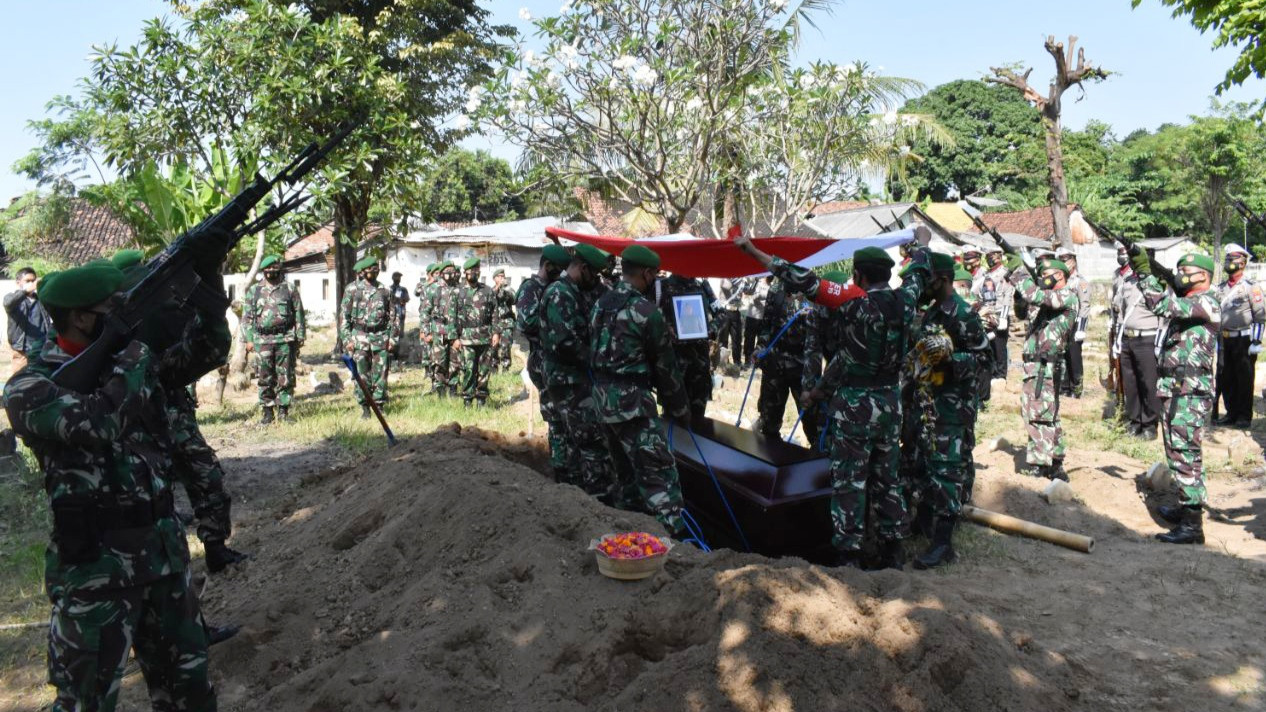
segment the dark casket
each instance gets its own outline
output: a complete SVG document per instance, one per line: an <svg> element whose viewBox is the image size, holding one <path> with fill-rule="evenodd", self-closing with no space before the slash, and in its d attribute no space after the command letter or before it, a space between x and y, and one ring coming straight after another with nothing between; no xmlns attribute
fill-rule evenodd
<svg viewBox="0 0 1266 712"><path fill-rule="evenodd" d="M694 438L684 425L672 423L671 439L687 508L704 528L708 545L743 549L742 540L725 505L727 501L752 551L772 556L792 555L816 558L830 547L831 527L829 506L831 491L828 458L821 453L708 418L693 422ZM709 464L717 481L708 473Z"/></svg>

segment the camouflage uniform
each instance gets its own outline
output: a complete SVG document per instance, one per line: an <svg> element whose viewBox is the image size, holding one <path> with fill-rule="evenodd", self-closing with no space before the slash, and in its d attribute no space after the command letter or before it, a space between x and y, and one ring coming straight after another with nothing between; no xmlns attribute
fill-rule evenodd
<svg viewBox="0 0 1266 712"><path fill-rule="evenodd" d="M306 338L306 319L298 290L283 280L275 285L263 281L251 286L247 292L241 322L244 338L251 342L257 356L257 374L260 404L265 407L277 406L288 408L292 400L295 383L295 367L299 346Z"/></svg>
<svg viewBox="0 0 1266 712"><path fill-rule="evenodd" d="M460 285L457 289L452 320L456 327L453 336L462 342L458 355L460 363L460 388L463 400L467 403L475 401L483 405L489 394L489 379L492 362L492 353L490 343L493 333L496 305L494 291L486 285L477 282Z"/></svg>
<svg viewBox="0 0 1266 712"><path fill-rule="evenodd" d="M1091 293L1089 281L1077 273L1072 273L1067 282L1067 287L1075 293L1078 300L1077 319L1064 356L1063 369L1060 386L1060 394L1080 398L1083 391L1083 363L1081 342L1078 338L1079 333L1083 340L1091 311Z"/></svg>
<svg viewBox="0 0 1266 712"><path fill-rule="evenodd" d="M515 315L514 311L516 300L515 292L506 283L494 290L496 304L495 329L501 341L494 352L493 359L494 366L502 370L509 370L512 365L512 345L515 326Z"/></svg>
<svg viewBox="0 0 1266 712"><path fill-rule="evenodd" d="M213 448L207 443L197 423L196 405L187 388L175 388L168 391L166 403L172 441L173 477L184 486L196 519L198 539L208 546L226 542L232 533L231 516L231 498L223 488L224 472Z"/></svg>
<svg viewBox="0 0 1266 712"><path fill-rule="evenodd" d="M462 286L448 283L441 278L434 293L431 324L432 332L431 357L433 386L440 395L458 395L461 361L461 356L454 348L454 341L459 327L456 321L457 305Z"/></svg>
<svg viewBox="0 0 1266 712"><path fill-rule="evenodd" d="M594 399L599 421L605 426L607 442L617 476L616 505L624 509L650 510L673 537L686 532L681 513L683 501L674 457L668 447L663 420L658 418L653 388L668 414L683 418L689 411L689 403L680 376L665 319L653 302L622 280L596 302L591 315L592 352L591 361L594 377Z"/></svg>
<svg viewBox="0 0 1266 712"><path fill-rule="evenodd" d="M53 710L114 710L130 646L136 652L155 709L214 710L217 702L207 672L207 637L197 599L190 586L185 533L173 510L171 489L173 438L166 413L165 392L191 382L225 360L229 344L229 334L222 313L190 331L190 337L156 355L136 341L118 355L97 391L82 394L59 387L50 375L70 357L55 340L48 342L35 362L7 382L4 395L10 422L40 463L53 514L54 532L45 557L45 586L53 607L49 635L49 682L58 689Z"/></svg>
<svg viewBox="0 0 1266 712"><path fill-rule="evenodd" d="M917 433L919 467L914 470L922 473L920 485L935 517L956 517L972 488L974 473L972 453L975 443L974 429L979 405L979 378L989 378L992 359L986 329L980 317L966 299L955 293L947 299L934 303L921 316L912 336L916 347L907 355L906 375L913 388L913 408L904 418L914 422ZM923 357L941 350L934 363Z"/></svg>
<svg viewBox="0 0 1266 712"><path fill-rule="evenodd" d="M1167 464L1180 489L1182 504L1193 507L1203 505L1206 497L1205 480L1201 450L1204 430L1208 425L1213 403L1213 362L1221 316L1219 296L1211 290L1181 298L1169 290L1153 275L1146 275L1139 282L1147 307L1160 318L1169 320L1162 339L1157 386L1162 416L1162 432Z"/></svg>
<svg viewBox="0 0 1266 712"><path fill-rule="evenodd" d="M901 288L894 290L883 284L872 286L863 297L847 301L839 307L840 338L839 351L827 366L816 389L832 396L827 448L831 458L833 543L837 550L851 553L862 548L869 496L876 496L878 537L885 542L895 542L909 535L909 518L905 490L899 474L899 435L901 415L898 379L901 360L909 345L910 329L917 315L917 304L927 281L926 266L909 270ZM774 257L772 272L789 290L814 296L820 284L813 272Z"/></svg>
<svg viewBox="0 0 1266 712"><path fill-rule="evenodd" d="M788 395L792 398L798 412L806 406L801 400L805 347L808 329L806 314L801 314L771 347L770 343L790 318L804 307L798 295L788 294L781 282L775 282L769 289L760 333L758 337L758 354L768 349L768 353L757 360L756 365L762 372L757 406L760 418L760 433L775 440L781 438L781 431ZM801 424L809 444L817 444L820 424L816 413L806 411Z"/></svg>
<svg viewBox="0 0 1266 712"><path fill-rule="evenodd" d="M1040 288L1026 269L1015 269L1008 279L1027 303L1038 308L1030 323L1023 350L1023 380L1021 410L1028 434L1026 461L1030 466L1060 467L1065 456L1066 447L1059 416L1059 385L1064 351L1075 327L1079 303L1075 292L1067 287L1049 290Z"/></svg>
<svg viewBox="0 0 1266 712"><path fill-rule="evenodd" d="M551 461L557 481L575 485L595 496L609 497L613 486L613 475L603 427L598 420L593 398L592 380L589 367L590 335L590 315L594 302L594 290L584 291L566 275L546 287L540 308L540 340L543 353L543 369L549 400L557 405L563 418L560 451L551 453Z"/></svg>
<svg viewBox="0 0 1266 712"><path fill-rule="evenodd" d="M431 333L430 315L432 289L434 282L425 274L419 281L414 290L414 296L418 298L419 334L419 348L420 362L425 373L431 377L431 364L430 345L427 340Z"/></svg>
<svg viewBox="0 0 1266 712"><path fill-rule="evenodd" d="M716 301L710 286L703 280L671 275L666 278L657 281L658 303L661 312L665 315L677 361L683 370L682 377L689 401L692 418L704 418L707 404L711 399L713 385L710 354L710 345L716 336L716 323L711 314L712 304ZM687 341L676 340L675 318L668 318L673 312L673 296L702 295L709 338Z"/></svg>
<svg viewBox="0 0 1266 712"><path fill-rule="evenodd" d="M380 405L386 403L389 368L389 346L397 342L400 336L393 314L390 292L378 283L359 278L346 287L340 310L340 337L345 345L352 345L352 355L359 371L373 395L373 400ZM365 396L357 386L354 390L358 404L367 405Z"/></svg>

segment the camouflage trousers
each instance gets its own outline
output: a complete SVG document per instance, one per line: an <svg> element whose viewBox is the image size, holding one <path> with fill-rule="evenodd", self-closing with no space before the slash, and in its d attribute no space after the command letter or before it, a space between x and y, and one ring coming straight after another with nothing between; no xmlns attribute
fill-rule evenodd
<svg viewBox="0 0 1266 712"><path fill-rule="evenodd" d="M419 362L425 372L429 376L431 372L430 366L431 364L431 348L430 344L426 343L427 331L420 329L418 337L419 341Z"/></svg>
<svg viewBox="0 0 1266 712"><path fill-rule="evenodd" d="M129 650L134 650L146 683L153 709L157 712L213 712L218 706L208 673L208 641L197 597L191 589L188 571L164 577L146 585L73 595L54 599L48 639L48 671L50 684L56 688L55 712L111 712L115 709Z"/></svg>
<svg viewBox="0 0 1266 712"><path fill-rule="evenodd" d="M540 390L540 410L542 418L548 426L548 441L551 467L557 482L563 482L568 467L566 434L567 426L564 405L559 403L552 398L550 390Z"/></svg>
<svg viewBox="0 0 1266 712"><path fill-rule="evenodd" d="M460 363L460 379L459 386L463 400L468 402L474 400L486 400L489 394L489 381L493 355L491 347L488 343L463 343L459 353Z"/></svg>
<svg viewBox="0 0 1266 712"><path fill-rule="evenodd" d="M852 551L861 550L866 529L866 516L870 496L875 498L878 536L884 540L898 540L908 536L909 518L904 488L899 473L899 436L901 421L899 393L897 387L873 388L843 387L832 400L827 449L831 461L833 545L839 550Z"/></svg>
<svg viewBox="0 0 1266 712"><path fill-rule="evenodd" d="M1208 395L1190 395L1161 398L1160 403L1164 418L1162 432L1167 466L1179 486L1182 505L1202 505L1206 498L1206 489L1202 455L1202 439L1212 411L1213 397Z"/></svg>
<svg viewBox="0 0 1266 712"><path fill-rule="evenodd" d="M431 342L430 374L434 390L440 391L449 390L455 394L458 387L461 363L461 354L453 348L454 340L437 337Z"/></svg>
<svg viewBox="0 0 1266 712"><path fill-rule="evenodd" d="M676 344L675 348L679 366L683 371L683 382L689 402L690 413L693 418L702 418L705 414L707 403L711 400L713 388L709 342L703 341L698 343Z"/></svg>
<svg viewBox="0 0 1266 712"><path fill-rule="evenodd" d="M352 354L359 373L372 394L374 402L380 405L386 403L390 360L390 352L381 347L368 347L357 345ZM353 384L357 402L362 405L366 404L365 396L359 387Z"/></svg>
<svg viewBox="0 0 1266 712"><path fill-rule="evenodd" d="M291 404L295 383L295 368L298 350L296 342L284 342L273 344L260 344L257 348L257 379L260 404L264 406L280 406L287 407Z"/></svg>
<svg viewBox="0 0 1266 712"><path fill-rule="evenodd" d="M556 481L577 486L589 494L598 497L609 497L614 484L614 474L611 468L605 433L602 424L598 422L590 385L582 384L553 386L549 388L551 402L556 403L563 419L563 428L561 434L559 468L555 469Z"/></svg>
<svg viewBox="0 0 1266 712"><path fill-rule="evenodd" d="M762 373L757 407L761 422L760 432L770 438L777 439L781 438L781 428L789 395L795 404L798 413L804 409L804 416L801 420L801 427L812 448L818 443L821 424L820 411L817 407L805 410L800 398L801 381L803 372L801 368L766 368Z"/></svg>
<svg viewBox="0 0 1266 712"><path fill-rule="evenodd" d="M974 480L974 466L971 452L974 446L974 428L958 423L932 422L922 429L919 451L922 467L915 470L922 473L917 484L922 492L922 499L930 504L932 514L938 518L959 516L963 503L970 500L970 495Z"/></svg>
<svg viewBox="0 0 1266 712"><path fill-rule="evenodd" d="M223 488L224 472L213 448L209 446L198 427L195 411L191 408L170 408L171 434L174 446L172 453L174 479L183 485L193 507L197 525L197 536L201 542L225 542L231 535L231 498Z"/></svg>
<svg viewBox="0 0 1266 712"><path fill-rule="evenodd" d="M494 351L493 358L493 367L500 370L509 370L512 366L512 348L515 325L513 320L508 320L497 327L496 331L501 341Z"/></svg>
<svg viewBox="0 0 1266 712"><path fill-rule="evenodd" d="M1021 414L1026 426L1028 441L1026 460L1029 465L1051 465L1054 459L1064 459L1066 446L1059 415L1058 377L1059 363L1034 361L1023 363L1023 379L1021 403Z"/></svg>
<svg viewBox="0 0 1266 712"><path fill-rule="evenodd" d="M639 417L632 420L604 425L607 445L616 475L615 504L622 509L647 512L654 515L671 537L680 538L686 530L682 516L683 498L675 460L668 446L664 421L657 418Z"/></svg>

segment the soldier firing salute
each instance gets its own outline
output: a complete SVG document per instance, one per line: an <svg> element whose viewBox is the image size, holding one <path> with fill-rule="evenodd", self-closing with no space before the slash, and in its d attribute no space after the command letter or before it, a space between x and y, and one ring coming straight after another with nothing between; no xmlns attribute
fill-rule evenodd
<svg viewBox="0 0 1266 712"><path fill-rule="evenodd" d="M388 289L376 282L380 271L375 257L369 256L357 262L353 268L359 278L346 287L340 310L340 336L345 348L355 361L359 372L372 393L372 402L382 407L388 399L389 351L399 338ZM371 418L371 409L365 393L357 386L354 391L358 403L362 405L362 419Z"/></svg>
<svg viewBox="0 0 1266 712"><path fill-rule="evenodd" d="M1021 401L1021 416L1025 420L1028 437L1026 474L1054 479L1068 479L1063 467L1066 447L1059 415L1059 386L1065 348L1075 327L1078 307L1078 297L1067 285L1068 267L1062 261L1044 258L1038 273L1041 283L1036 282L1029 271L1036 269L1032 256L1025 253L1026 265L1020 256L1012 255L1007 258L1007 266L1012 271L1008 279L1029 305L1037 307L1038 311L1031 321L1023 349L1023 381Z"/></svg>
<svg viewBox="0 0 1266 712"><path fill-rule="evenodd" d="M530 276L520 285L516 299L516 325L528 342L529 350L526 368L529 378L540 394L540 411L543 419L549 428L548 438L551 463L565 461L566 445L563 439L565 427L565 415L549 398L544 377L543 354L540 337L540 304L545 290L571 262L571 254L560 245L552 244L544 246L537 274Z"/></svg>
<svg viewBox="0 0 1266 712"><path fill-rule="evenodd" d="M576 485L591 495L609 500L614 482L604 430L598 419L593 396L593 383L589 368L591 347L590 314L598 296L599 272L605 267L608 253L585 244L577 244L572 261L563 275L546 288L541 304L540 334L546 387L550 401L556 404L565 422L560 431L563 448L552 461L556 481Z"/></svg>
<svg viewBox="0 0 1266 712"><path fill-rule="evenodd" d="M1119 360L1124 413L1123 420L1130 435L1141 440L1152 440L1156 438L1160 405L1156 390L1157 378L1157 363L1156 344L1163 322L1146 304L1141 286L1141 277L1129 266L1129 256L1124 246L1118 246L1117 258L1119 266L1113 278L1111 310L1113 319L1110 350Z"/></svg>
<svg viewBox="0 0 1266 712"><path fill-rule="evenodd" d="M267 424L274 422L274 407L281 421L291 422L289 411L295 384L295 367L298 354L306 338L306 318L298 290L283 279L280 258L276 255L268 255L260 262L265 281L250 286L246 292L241 323L242 332L248 349L256 351L259 400L263 413L260 423Z"/></svg>
<svg viewBox="0 0 1266 712"><path fill-rule="evenodd" d="M494 328L496 304L495 296L491 288L479 281L481 261L476 257L470 257L463 265L465 284L458 289L453 320L456 326L453 348L460 353L461 373L460 387L465 407L471 407L473 402L480 406L486 405L493 352L500 345L500 337Z"/></svg>
<svg viewBox="0 0 1266 712"><path fill-rule="evenodd" d="M658 255L642 245L633 245L621 252L621 281L599 298L591 313L593 395L599 421L603 424L617 480L615 502L618 507L651 512L674 538L684 538L687 532L681 513L683 501L675 460L668 447L664 422L657 415L655 393L666 415L684 422L689 416L689 404L677 364L665 318L652 299L660 262Z"/></svg>
<svg viewBox="0 0 1266 712"><path fill-rule="evenodd" d="M1168 290L1153 273L1145 253L1131 258L1134 271L1139 274L1147 308L1168 322L1161 344L1158 390L1163 417L1162 431L1167 464L1179 487L1180 507L1159 507L1159 515L1176 527L1155 537L1162 542L1180 544L1204 543L1202 508L1206 498L1205 477L1202 458L1202 437L1212 411L1214 353L1220 321L1219 297L1210 289L1215 264L1210 257L1195 253L1182 256L1177 265L1177 285Z"/></svg>
<svg viewBox="0 0 1266 712"><path fill-rule="evenodd" d="M987 368L991 355L986 329L976 309L956 291L955 282L970 282L971 276L948 255L933 253L931 257L932 278L927 293L935 300L921 315L913 331L914 347L906 358L907 375L914 388L915 412L904 416L918 418L918 454L922 476L919 483L934 519L930 547L912 563L916 569L933 568L956 560L951 539L963 504L971 490L974 479L973 449L975 444L975 425L978 408L978 379L990 377Z"/></svg>
<svg viewBox="0 0 1266 712"><path fill-rule="evenodd" d="M1077 267L1077 257L1073 251L1065 249L1060 251L1057 256L1069 269L1068 287L1078 296L1078 307L1075 328L1065 353L1063 375L1060 385L1060 393L1077 399L1081 397L1083 390L1083 372L1082 343L1085 338L1091 307L1091 294L1089 281L1079 274Z"/></svg>
<svg viewBox="0 0 1266 712"><path fill-rule="evenodd" d="M901 423L899 373L921 297L930 278L927 248L913 249L902 286L894 291L888 284L894 262L881 248L864 248L854 254L853 286L847 288L819 278L811 271L763 253L752 244L750 238L741 235L733 242L772 272L792 292L805 294L816 302L839 308L842 329L839 353L828 364L817 386L803 396L808 403L831 398L827 449L831 458L833 539L838 565L860 567L869 493L877 493L880 568L903 568L905 559L901 542L910 532L905 487L899 473L899 435Z"/></svg>
<svg viewBox="0 0 1266 712"><path fill-rule="evenodd" d="M1225 267L1228 277L1216 290L1221 312L1220 348L1218 352L1217 390L1225 407L1224 414L1215 424L1243 428L1250 427L1253 413L1254 375L1257 356L1261 351L1262 328L1266 320L1266 306L1262 287L1245 276L1245 269L1250 258L1248 251L1236 244L1230 244L1225 249Z"/></svg>
<svg viewBox="0 0 1266 712"><path fill-rule="evenodd" d="M7 383L3 397L12 427L39 460L52 513L53 532L45 557L45 585L52 604L48 652L49 681L57 690L55 710L114 710L129 649L136 653L155 709L214 710L217 704L207 671L207 636L196 595L190 586L186 537L172 507L172 443L165 410L166 390L192 382L225 360L230 340L223 310L201 313L181 341L158 353L135 339L100 373L96 389L83 393L60 387L51 374L98 339L114 306L113 296L125 275L109 262L101 261L45 277L39 296L50 313L57 335L26 368ZM223 287L217 263L198 266L199 275L210 285Z"/></svg>

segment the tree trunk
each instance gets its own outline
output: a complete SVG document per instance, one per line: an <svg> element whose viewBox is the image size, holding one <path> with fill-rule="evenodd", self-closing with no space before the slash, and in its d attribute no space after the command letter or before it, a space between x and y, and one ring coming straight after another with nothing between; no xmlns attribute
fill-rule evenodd
<svg viewBox="0 0 1266 712"><path fill-rule="evenodd" d="M226 384L231 380L235 391L243 390L249 383L249 379L246 375L247 354L243 337L243 330L239 320L239 326L233 337L231 353L227 368L221 368L216 390L217 405L222 406ZM257 235L255 254L243 285L241 299L244 300L248 289L254 282L262 259L265 246L265 231L260 231Z"/></svg>
<svg viewBox="0 0 1266 712"><path fill-rule="evenodd" d="M1062 158L1061 129L1057 103L1047 105L1056 107L1056 112L1052 117L1044 110L1042 121L1045 132L1045 145L1048 161L1048 179L1056 245L1066 249L1073 249L1073 244L1069 220L1067 187Z"/></svg>

